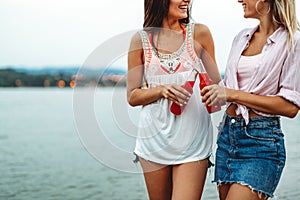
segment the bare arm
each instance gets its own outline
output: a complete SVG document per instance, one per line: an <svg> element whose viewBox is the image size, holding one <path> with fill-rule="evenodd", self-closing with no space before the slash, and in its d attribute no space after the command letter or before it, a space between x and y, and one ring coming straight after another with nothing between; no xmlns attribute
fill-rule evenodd
<svg viewBox="0 0 300 200"><path fill-rule="evenodd" d="M209 76L215 84L219 83L221 80L220 74L216 63L215 55L214 42L210 31L208 27L202 24L195 24L195 36L194 34L195 40L195 49L198 55L202 60L205 66L206 71L208 72Z"/></svg>
<svg viewBox="0 0 300 200"><path fill-rule="evenodd" d="M292 118L296 116L299 108L294 104L290 102L279 96L265 96L257 95L240 91L228 91L226 94L231 93L228 97L228 101L231 102L235 102L237 103L256 110L262 112L271 114L284 116Z"/></svg>
<svg viewBox="0 0 300 200"><path fill-rule="evenodd" d="M178 104L183 104L186 102L190 95L188 92L181 87L177 85L162 85L152 88L146 89L142 89L144 68L143 53L142 43L139 35L135 34L132 39L128 55L128 63L127 86L127 95L128 103L132 106L146 105L151 103L161 98L166 98Z"/></svg>
<svg viewBox="0 0 300 200"><path fill-rule="evenodd" d="M201 95L203 95L202 101L205 102L206 105L223 104L227 101L228 102L234 102L255 110L266 113L271 114L284 116L292 118L297 115L299 109L296 105L280 96L263 96L249 93L237 90L225 88L215 85L212 86L207 86L201 91Z"/></svg>
<svg viewBox="0 0 300 200"><path fill-rule="evenodd" d="M154 88L147 90L143 90L141 89L143 78L143 67L144 63L143 58L143 52L142 43L140 38L138 34L135 34L132 38L128 55L128 63L127 86L127 95L128 103L132 106L145 105L153 102L157 100L158 99L163 97L162 94L161 88Z"/></svg>

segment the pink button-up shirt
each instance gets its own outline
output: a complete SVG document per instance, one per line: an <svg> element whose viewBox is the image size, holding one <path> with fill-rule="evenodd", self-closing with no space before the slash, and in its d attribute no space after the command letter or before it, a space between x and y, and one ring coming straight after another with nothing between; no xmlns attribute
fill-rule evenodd
<svg viewBox="0 0 300 200"><path fill-rule="evenodd" d="M294 35L294 51L289 51L289 47L287 45L287 33L284 28L280 27L267 39L267 42L263 48L261 53L262 55L254 69L251 80L245 91L254 94L268 96L280 96L300 107L300 32L296 31ZM248 47L250 39L258 27L242 30L234 39L227 63L224 80L225 87L239 90L237 72L239 60L244 50ZM248 108L245 106L237 104L236 115L241 114L247 123L249 122L249 115ZM270 116L270 115L253 110L255 112L264 116ZM226 105L229 106L230 102Z"/></svg>

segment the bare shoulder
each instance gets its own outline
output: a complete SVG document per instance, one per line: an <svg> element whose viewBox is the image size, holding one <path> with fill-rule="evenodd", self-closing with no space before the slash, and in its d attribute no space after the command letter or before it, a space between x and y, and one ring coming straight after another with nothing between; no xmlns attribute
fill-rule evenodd
<svg viewBox="0 0 300 200"><path fill-rule="evenodd" d="M199 23L196 23L194 26L194 39L197 41L201 43L208 40L211 40L212 36L209 28L207 25Z"/></svg>
<svg viewBox="0 0 300 200"><path fill-rule="evenodd" d="M128 53L128 69L130 70L136 67L136 66L140 66L142 65L144 61L143 56L143 49L142 40L139 32L137 32L133 34L131 38L130 47Z"/></svg>
<svg viewBox="0 0 300 200"><path fill-rule="evenodd" d="M131 39L131 41L130 48L135 50L143 48L142 47L142 42L141 37L139 33L140 32L135 32L137 33L134 33Z"/></svg>

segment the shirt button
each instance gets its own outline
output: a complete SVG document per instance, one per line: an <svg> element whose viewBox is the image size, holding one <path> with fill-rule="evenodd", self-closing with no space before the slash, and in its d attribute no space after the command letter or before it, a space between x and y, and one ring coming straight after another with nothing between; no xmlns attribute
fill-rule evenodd
<svg viewBox="0 0 300 200"><path fill-rule="evenodd" d="M231 123L235 123L236 121L237 120L233 119L232 118Z"/></svg>

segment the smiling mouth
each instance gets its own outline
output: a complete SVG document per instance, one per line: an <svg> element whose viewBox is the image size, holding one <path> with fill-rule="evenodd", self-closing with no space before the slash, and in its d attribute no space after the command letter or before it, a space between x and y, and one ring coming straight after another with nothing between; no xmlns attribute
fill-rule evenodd
<svg viewBox="0 0 300 200"><path fill-rule="evenodd" d="M188 9L188 5L182 5L178 7L181 9L187 10Z"/></svg>

